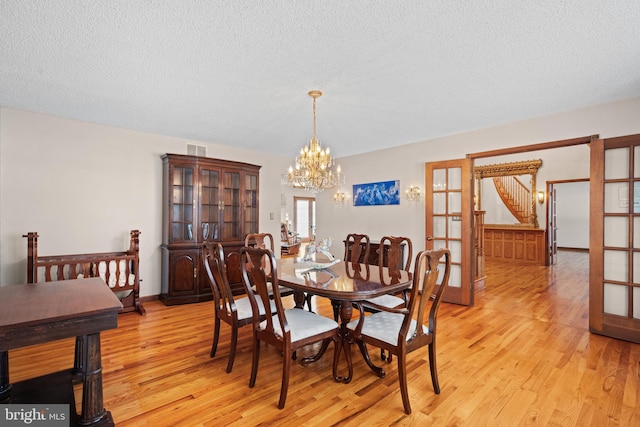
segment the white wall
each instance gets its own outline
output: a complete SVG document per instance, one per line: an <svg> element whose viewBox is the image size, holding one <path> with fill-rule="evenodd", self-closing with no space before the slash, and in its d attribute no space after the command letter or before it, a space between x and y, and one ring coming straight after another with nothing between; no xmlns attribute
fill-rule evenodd
<svg viewBox="0 0 640 427"><path fill-rule="evenodd" d="M356 156L345 157L339 159L346 177L346 183L340 190L351 194L353 184L399 179L402 193L411 185L418 185L424 189L424 164L428 162L463 158L470 153L569 139L597 134L604 138L640 133L640 97L627 100L559 114L438 138ZM333 237L332 252L339 256L343 253L342 240L349 232L365 233L375 240L386 234L410 237L414 244L414 251L424 249L425 228L424 219L424 201L418 204L410 203L403 199L400 205L355 207L351 204L335 205L331 199L333 192L318 194L317 201L318 216L317 231L318 238ZM561 179L556 175L563 174L563 179L588 177L583 172L588 169L588 148L584 153L562 155L561 159L554 162L549 157L540 172L538 181L543 189L547 180ZM331 144L332 152L339 153L339 146L335 142ZM498 161L491 159L488 163L512 161L501 157ZM536 158L534 153L526 153L523 159ZM544 226L546 220L543 212L539 225ZM554 150L560 155L564 150Z"/></svg>
<svg viewBox="0 0 640 427"><path fill-rule="evenodd" d="M558 230L557 233L557 246L561 248L565 248L588 249L589 247L589 228L589 196L590 182L572 182L564 183L554 184L556 195L556 218Z"/></svg>
<svg viewBox="0 0 640 427"><path fill-rule="evenodd" d="M280 236L280 174L288 164L286 159L220 145L127 130L6 108L0 108L0 284L25 283L27 242L21 235L34 231L39 233L39 253L45 255L113 251L128 249L130 229L140 229L140 260L141 296L158 295L160 291L160 267L162 180L161 154L168 152L186 154L186 143L207 145L207 156L262 165L260 173L260 230Z"/></svg>

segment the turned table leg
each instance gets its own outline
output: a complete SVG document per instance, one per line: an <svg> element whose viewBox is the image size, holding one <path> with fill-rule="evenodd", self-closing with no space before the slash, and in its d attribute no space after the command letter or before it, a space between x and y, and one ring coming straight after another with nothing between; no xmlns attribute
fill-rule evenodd
<svg viewBox="0 0 640 427"><path fill-rule="evenodd" d="M114 425L109 412L105 410L103 402L102 375L100 332L84 336L82 340L82 351L83 361L82 366L84 371L83 384L82 409L79 423L86 426L99 424L102 425Z"/></svg>

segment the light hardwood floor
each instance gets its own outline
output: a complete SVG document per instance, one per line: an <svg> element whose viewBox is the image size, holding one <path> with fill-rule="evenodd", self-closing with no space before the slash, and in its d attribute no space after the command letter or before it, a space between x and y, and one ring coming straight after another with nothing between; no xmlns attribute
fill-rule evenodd
<svg viewBox="0 0 640 427"><path fill-rule="evenodd" d="M118 426L199 426L304 425L527 426L640 426L640 345L591 334L588 330L588 254L561 251L558 265L550 268L488 264L486 288L477 291L474 308L443 304L439 316L437 353L441 394L433 394L426 349L408 355L409 383L413 413L408 417L403 411L395 362L385 365L387 376L380 380L366 367L356 347L353 351L355 376L350 384L337 384L331 378L331 348L322 360L305 368L294 363L285 409L277 410L282 365L280 353L263 346L256 388L248 388L251 353L249 328L241 330L233 373L225 374L228 352L228 327L222 326L223 333L215 359L209 357L212 334L212 302L168 307L157 301L146 302L147 316L130 313L120 315L118 329L102 333L104 403ZM10 352L10 374L12 382L73 366L73 339ZM325 299L313 298L317 311L331 317L331 306ZM372 358L379 363L379 352L372 351Z"/></svg>

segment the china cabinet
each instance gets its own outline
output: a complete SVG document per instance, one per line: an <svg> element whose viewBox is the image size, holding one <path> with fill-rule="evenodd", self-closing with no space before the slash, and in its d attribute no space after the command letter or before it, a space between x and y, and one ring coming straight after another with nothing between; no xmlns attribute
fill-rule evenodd
<svg viewBox="0 0 640 427"><path fill-rule="evenodd" d="M163 210L162 279L161 300L168 305L197 302L212 299L211 289L204 274L202 249L205 242L216 241L224 246L228 278L234 293L242 293L239 250L244 244L245 234L258 232L259 166L245 163L178 154L166 154L162 156L163 166Z"/></svg>

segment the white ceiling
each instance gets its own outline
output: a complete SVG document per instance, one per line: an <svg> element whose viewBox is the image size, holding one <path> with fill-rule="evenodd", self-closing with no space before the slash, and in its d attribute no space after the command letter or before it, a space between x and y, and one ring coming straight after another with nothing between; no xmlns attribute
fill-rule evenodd
<svg viewBox="0 0 640 427"><path fill-rule="evenodd" d="M355 1L139 0L0 0L0 105L142 131L231 145L293 157L312 134L312 100L306 92L319 88L325 95L317 100L318 139L340 157L524 119L640 96L640 0L477 0Z"/></svg>

